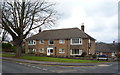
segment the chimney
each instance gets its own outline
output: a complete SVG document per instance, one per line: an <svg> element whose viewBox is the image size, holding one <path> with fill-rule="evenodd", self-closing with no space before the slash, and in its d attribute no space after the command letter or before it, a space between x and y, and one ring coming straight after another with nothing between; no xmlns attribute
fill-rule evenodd
<svg viewBox="0 0 120 75"><path fill-rule="evenodd" d="M42 31L40 26L39 31L39 33Z"/></svg>
<svg viewBox="0 0 120 75"><path fill-rule="evenodd" d="M84 23L82 23L81 28L81 29L84 33Z"/></svg>
<svg viewBox="0 0 120 75"><path fill-rule="evenodd" d="M115 45L115 41L113 41L113 45Z"/></svg>

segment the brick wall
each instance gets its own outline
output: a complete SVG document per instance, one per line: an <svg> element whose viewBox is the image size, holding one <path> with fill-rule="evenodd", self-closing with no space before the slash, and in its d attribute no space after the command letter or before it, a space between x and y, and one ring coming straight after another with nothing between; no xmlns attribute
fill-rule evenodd
<svg viewBox="0 0 120 75"><path fill-rule="evenodd" d="M65 43L63 44L59 44L59 40L54 40L54 45L50 45L48 44L49 40L44 40L44 44L40 44L40 42L38 46L40 46L37 48L41 49L39 48L44 48L44 50L45 52L43 53L47 55L47 48L49 47L53 47L54 48L53 53L52 55L63 56L69 56L68 52L69 54L70 45L69 47L70 40L65 40ZM65 53L59 53L59 49L61 49L59 48L64 49Z"/></svg>
<svg viewBox="0 0 120 75"><path fill-rule="evenodd" d="M87 52L87 56L88 54L88 39L83 39L83 45L82 46L83 52Z"/></svg>
<svg viewBox="0 0 120 75"><path fill-rule="evenodd" d="M90 41L91 45L90 50L90 54L93 54L91 55L95 54L95 40L92 40Z"/></svg>
<svg viewBox="0 0 120 75"><path fill-rule="evenodd" d="M70 56L70 54L71 46L73 49L73 46L70 45L70 40L65 40L65 43L63 44L59 44L59 40L54 40L54 45L50 45L48 44L49 40L44 40L44 44L40 44L39 40L36 40L36 45L28 45L28 41L26 39L25 48L25 53L27 53L29 48L35 48L36 50L36 54L42 54L40 52L40 48L44 48L44 54L47 55L47 48L49 47L53 47L54 51L53 49L53 54L51 55L62 56ZM75 49L76 47L83 50L83 52L87 52L88 55L88 39L83 39L82 44L82 46L81 47L75 46L74 47ZM91 44L90 53L93 54L95 53L95 40L91 40ZM61 49L59 48L64 49L65 53L59 53L59 49Z"/></svg>

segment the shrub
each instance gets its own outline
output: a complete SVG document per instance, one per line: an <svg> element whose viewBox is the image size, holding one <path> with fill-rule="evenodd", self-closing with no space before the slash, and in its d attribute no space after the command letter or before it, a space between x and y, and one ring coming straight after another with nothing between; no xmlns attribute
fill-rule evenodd
<svg viewBox="0 0 120 75"><path fill-rule="evenodd" d="M91 56L94 58L96 58L98 56L94 54L94 55Z"/></svg>
<svg viewBox="0 0 120 75"><path fill-rule="evenodd" d="M9 43L2 43L2 48L3 52L15 52L16 48L17 47L13 45L13 46Z"/></svg>
<svg viewBox="0 0 120 75"><path fill-rule="evenodd" d="M84 51L81 56L84 57L87 55L86 51L85 53Z"/></svg>
<svg viewBox="0 0 120 75"><path fill-rule="evenodd" d="M5 49L10 48L8 49L12 48L12 45L8 43L2 43L2 48Z"/></svg>
<svg viewBox="0 0 120 75"><path fill-rule="evenodd" d="M120 58L120 54L116 54L116 57Z"/></svg>

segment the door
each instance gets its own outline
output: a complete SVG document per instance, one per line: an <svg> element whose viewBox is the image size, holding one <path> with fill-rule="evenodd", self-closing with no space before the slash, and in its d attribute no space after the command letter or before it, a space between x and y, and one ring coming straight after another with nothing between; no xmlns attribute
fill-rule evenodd
<svg viewBox="0 0 120 75"><path fill-rule="evenodd" d="M50 56L50 54L53 54L53 48L47 48L47 56Z"/></svg>

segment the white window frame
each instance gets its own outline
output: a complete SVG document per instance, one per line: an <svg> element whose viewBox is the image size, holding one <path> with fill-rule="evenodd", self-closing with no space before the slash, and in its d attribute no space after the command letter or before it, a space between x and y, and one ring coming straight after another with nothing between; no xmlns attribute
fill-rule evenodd
<svg viewBox="0 0 120 75"><path fill-rule="evenodd" d="M100 56L101 55L104 53L100 52Z"/></svg>
<svg viewBox="0 0 120 75"><path fill-rule="evenodd" d="M59 44L64 44L65 42L65 40L59 40Z"/></svg>
<svg viewBox="0 0 120 75"><path fill-rule="evenodd" d="M29 40L28 43L28 45L36 45L36 40ZM29 41L32 41L32 44L29 43Z"/></svg>
<svg viewBox="0 0 120 75"><path fill-rule="evenodd" d="M115 56L115 52L112 52L112 56Z"/></svg>
<svg viewBox="0 0 120 75"><path fill-rule="evenodd" d="M33 48L33 50L36 54L36 49Z"/></svg>
<svg viewBox="0 0 120 75"><path fill-rule="evenodd" d="M32 51L36 53L36 49L34 48L32 48ZM30 49L28 49L28 54L30 51Z"/></svg>
<svg viewBox="0 0 120 75"><path fill-rule="evenodd" d="M88 47L92 46L91 45L91 40L89 38L88 43Z"/></svg>
<svg viewBox="0 0 120 75"><path fill-rule="evenodd" d="M71 45L82 45L82 38L73 38L71 40ZM72 43L72 40L75 39L79 39L79 43ZM80 42L81 40L81 44Z"/></svg>
<svg viewBox="0 0 120 75"><path fill-rule="evenodd" d="M40 39L40 44L45 44L44 43L44 40L41 40ZM41 42L42 41L43 41L43 43Z"/></svg>
<svg viewBox="0 0 120 75"><path fill-rule="evenodd" d="M72 54L72 49L71 51L71 55L82 55L83 51L79 49L79 54ZM82 53L81 54L81 52L82 52Z"/></svg>
<svg viewBox="0 0 120 75"><path fill-rule="evenodd" d="M49 39L48 44L50 45L54 45L54 41L53 39L53 44L50 44L51 39L50 41Z"/></svg>
<svg viewBox="0 0 120 75"><path fill-rule="evenodd" d="M63 48L64 52L62 52L62 48L60 48L59 51L59 53L65 53L65 50Z"/></svg>
<svg viewBox="0 0 120 75"><path fill-rule="evenodd" d="M40 53L44 53L44 49L45 48L40 48ZM41 52L41 49L42 49L43 52Z"/></svg>

